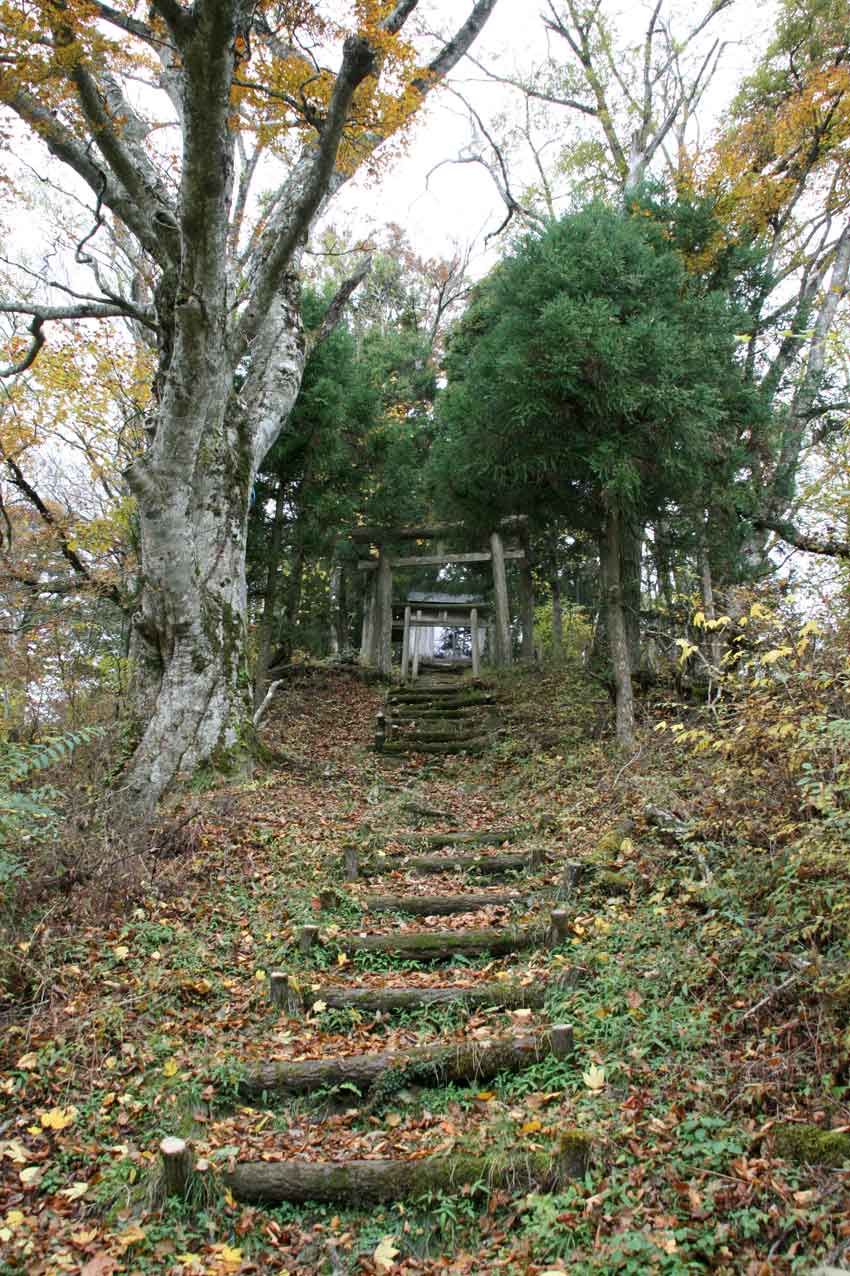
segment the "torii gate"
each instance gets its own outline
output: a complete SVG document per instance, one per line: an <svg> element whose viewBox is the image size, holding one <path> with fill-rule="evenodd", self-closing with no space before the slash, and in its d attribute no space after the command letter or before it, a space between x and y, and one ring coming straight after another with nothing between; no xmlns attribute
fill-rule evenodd
<svg viewBox="0 0 850 1276"><path fill-rule="evenodd" d="M365 602L360 660L388 676L392 668L393 568L492 562L495 607L493 657L497 668L511 664L510 614L505 563L507 559L519 560L520 568L520 607L522 627L522 659L524 663L533 664L533 586L528 551L527 516L519 515L503 519L489 537L489 550L464 553L431 553L392 557L384 549L386 542L432 540L464 531L464 523L450 523L405 527L357 527L348 534L356 544L378 547L378 556L359 561L359 568L369 573ZM505 549L502 532L515 535L521 541L518 547Z"/></svg>

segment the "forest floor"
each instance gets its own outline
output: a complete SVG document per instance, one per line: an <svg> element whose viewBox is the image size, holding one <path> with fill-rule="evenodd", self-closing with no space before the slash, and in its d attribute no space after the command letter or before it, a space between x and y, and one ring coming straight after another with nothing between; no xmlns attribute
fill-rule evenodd
<svg viewBox="0 0 850 1276"><path fill-rule="evenodd" d="M263 736L278 757L247 786L191 795L197 814L151 864L145 888L120 912L97 911L83 888L39 916L15 953L31 1006L12 1007L4 1022L0 1092L0 1273L175 1274L266 1272L326 1276L431 1273L524 1276L716 1272L730 1276L783 1276L850 1259L850 1170L826 1166L821 1153L794 1152L776 1136L781 1122L807 1122L840 1133L849 1129L847 1012L848 861L778 829L768 774L735 777L713 755L696 757L650 728L670 707L644 706L644 747L636 759L622 759L611 744L608 700L576 673L517 671L504 678L505 734L481 759L386 758L369 748L381 692L339 670L294 679L271 712ZM361 915L357 900L366 887L343 879L343 846L392 848L398 831L448 826L410 814L410 804L446 811L461 828L543 827L550 860L538 884L553 885L568 859L606 863L571 902L571 935L559 948L455 964L451 981L540 981L556 973L545 1011L418 1010L383 1017L325 1007L319 993L327 981L446 983L446 971L371 952L338 963L327 949L299 954L299 926L390 931L423 922ZM411 1158L463 1149L545 1151L574 1126L593 1140L589 1173L555 1191L462 1191L360 1210L334 1205L244 1206L223 1190L220 1175L235 1158ZM574 1025L577 1052L486 1083L400 1093L366 1109L337 1092L251 1107L237 1094L241 1077L256 1063L480 1036L559 1021ZM159 1141L165 1134L190 1138L199 1162L188 1201L158 1199ZM268 973L293 971L317 1000L297 1018L269 1005ZM523 904L475 913L476 926L530 920ZM471 924L464 914L425 923L443 929ZM389 866L380 888L411 886ZM658 826L655 807L674 814L675 831ZM330 884L340 895L328 911L318 894Z"/></svg>

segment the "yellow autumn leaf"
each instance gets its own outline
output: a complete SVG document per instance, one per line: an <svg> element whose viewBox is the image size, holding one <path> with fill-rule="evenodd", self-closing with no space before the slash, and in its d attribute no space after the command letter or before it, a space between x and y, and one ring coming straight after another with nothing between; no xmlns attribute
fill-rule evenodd
<svg viewBox="0 0 850 1276"><path fill-rule="evenodd" d="M16 1067L21 1070L34 1070L37 1066L37 1054L33 1051L22 1056L17 1062Z"/></svg>
<svg viewBox="0 0 850 1276"><path fill-rule="evenodd" d="M177 1261L183 1266L187 1266L187 1267L200 1265L201 1261L201 1256L198 1254L188 1252L177 1255Z"/></svg>
<svg viewBox="0 0 850 1276"><path fill-rule="evenodd" d="M57 1130L62 1130L73 1124L78 1114L78 1109L72 1105L66 1108L57 1107L40 1114L40 1120L42 1128Z"/></svg>
<svg viewBox="0 0 850 1276"><path fill-rule="evenodd" d="M483 1091L476 1094L475 1098L486 1103L496 1097L494 1091Z"/></svg>
<svg viewBox="0 0 850 1276"><path fill-rule="evenodd" d="M225 1243L213 1247L218 1257L226 1266L233 1267L237 1267L241 1266L242 1260L242 1251L240 1248L232 1247Z"/></svg>
<svg viewBox="0 0 850 1276"><path fill-rule="evenodd" d="M394 1264L394 1260L398 1255L400 1251L394 1244L394 1238L391 1236L384 1236L379 1243L373 1254L373 1259L379 1271L384 1272L390 1271Z"/></svg>
<svg viewBox="0 0 850 1276"><path fill-rule="evenodd" d="M116 959L120 961L124 960L129 956L130 950L128 947L122 945L113 949L113 953Z"/></svg>
<svg viewBox="0 0 850 1276"><path fill-rule="evenodd" d="M542 1129L542 1123L536 1119L525 1123L521 1128L521 1134L531 1134L536 1133Z"/></svg>
<svg viewBox="0 0 850 1276"><path fill-rule="evenodd" d="M588 1089L594 1092L598 1092L602 1090L606 1083L605 1072L603 1068L593 1063L588 1070L582 1074L583 1080Z"/></svg>
<svg viewBox="0 0 850 1276"><path fill-rule="evenodd" d="M338 966L343 967L348 963L348 956L342 952L338 952L336 960Z"/></svg>
<svg viewBox="0 0 850 1276"><path fill-rule="evenodd" d="M169 1078L173 1077L177 1074L179 1065L176 1060L172 1057L165 1062L162 1069L163 1075Z"/></svg>
<svg viewBox="0 0 850 1276"><path fill-rule="evenodd" d="M17 1209L13 1209L8 1211L3 1221L5 1226L10 1229L15 1230L21 1226L25 1220L25 1216L23 1212Z"/></svg>
<svg viewBox="0 0 850 1276"><path fill-rule="evenodd" d="M96 1239L98 1232L96 1228L85 1230L71 1234L71 1241L78 1246L83 1247L90 1245Z"/></svg>
<svg viewBox="0 0 850 1276"><path fill-rule="evenodd" d="M115 1235L116 1241L125 1249L144 1240L146 1235L145 1231L137 1225L132 1225L123 1232Z"/></svg>
<svg viewBox="0 0 850 1276"><path fill-rule="evenodd" d="M80 1181L75 1181L70 1187L60 1190L59 1194L71 1202L82 1198L87 1192L89 1187L88 1183Z"/></svg>
<svg viewBox="0 0 850 1276"><path fill-rule="evenodd" d="M255 973L254 979L258 982L264 982L267 977L267 972L263 969L258 969Z"/></svg>

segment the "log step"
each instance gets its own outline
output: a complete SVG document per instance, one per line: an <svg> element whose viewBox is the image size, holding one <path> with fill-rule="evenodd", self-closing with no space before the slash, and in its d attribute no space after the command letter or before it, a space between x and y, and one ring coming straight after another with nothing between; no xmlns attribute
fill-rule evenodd
<svg viewBox="0 0 850 1276"><path fill-rule="evenodd" d="M469 698L483 695L493 697L492 691L482 684L468 683L461 688L453 685L421 687L417 689L411 688L400 688L389 692L387 696L387 703L418 703L429 700L436 700L441 701L446 699Z"/></svg>
<svg viewBox="0 0 850 1276"><path fill-rule="evenodd" d="M401 1051L388 1051L284 1062L267 1062L239 1083L239 1095L253 1101L263 1097L310 1093L323 1086L354 1085L363 1096L392 1072L391 1092L408 1085L436 1086L482 1082L505 1072L518 1072L553 1053L558 1057L567 1057L573 1050L571 1033L561 1045L554 1029L542 1034L488 1041L461 1042L455 1045L428 1045Z"/></svg>
<svg viewBox="0 0 850 1276"><path fill-rule="evenodd" d="M461 708L477 706L492 706L498 704L495 696L484 693L476 693L466 694L454 690L444 695L437 695L433 693L423 694L415 693L388 700L387 708L403 705L412 708L438 708L442 709Z"/></svg>
<svg viewBox="0 0 850 1276"><path fill-rule="evenodd" d="M417 873L428 874L457 871L462 872L473 872L488 875L499 875L513 871L535 870L544 862L544 857L538 853L524 855L516 854L481 856L470 855L448 856L414 856L406 859L406 865Z"/></svg>
<svg viewBox="0 0 850 1276"><path fill-rule="evenodd" d="M396 713L391 711L385 715L388 723L405 722L431 722L438 721L447 723L456 722L476 722L492 717L496 717L495 713L480 713L476 711L475 706L465 706L455 708L448 707L438 708L411 709Z"/></svg>
<svg viewBox="0 0 850 1276"><path fill-rule="evenodd" d="M507 1157L490 1158L461 1154L408 1161L380 1160L356 1160L345 1162L276 1161L242 1162L221 1177L235 1198L244 1202L262 1203L315 1201L357 1204L421 1196L430 1191L467 1189L467 1193L490 1195L496 1187L504 1186L515 1192L556 1190L572 1179L583 1178L588 1168L590 1148L589 1137L578 1131L567 1131L552 1151L523 1151Z"/></svg>
<svg viewBox="0 0 850 1276"><path fill-rule="evenodd" d="M439 849L445 846L455 846L459 845L476 846L491 845L496 846L515 841L530 834L531 828L511 827L501 830L455 830L437 833L414 833L397 835L394 840L406 845L424 849Z"/></svg>
<svg viewBox="0 0 850 1276"><path fill-rule="evenodd" d="M384 952L426 961L449 960L458 955L473 956L489 955L494 956L505 955L546 944L549 929L542 926L454 931L422 931L384 935L350 936L336 936L333 942L335 948L350 955L360 952Z"/></svg>
<svg viewBox="0 0 850 1276"><path fill-rule="evenodd" d="M449 755L464 753L475 754L483 753L490 742L490 737L477 736L458 743L435 743L422 740L412 736L408 736L401 740L391 740L382 744L380 751L391 754L418 753Z"/></svg>
<svg viewBox="0 0 850 1276"><path fill-rule="evenodd" d="M422 745L427 744L458 744L477 741L483 739L483 733L480 725L475 723L470 730L444 729L408 731L400 731L394 730L399 724L394 720L387 723L387 733L393 742L399 743Z"/></svg>
<svg viewBox="0 0 850 1276"><path fill-rule="evenodd" d="M366 897L362 902L369 912L396 912L410 915L433 916L476 911L491 906L528 905L528 898L515 893L493 893L482 895L417 896L413 895L397 896L378 896Z"/></svg>
<svg viewBox="0 0 850 1276"><path fill-rule="evenodd" d="M370 1012L388 1012L458 1004L473 1009L487 1007L502 1007L508 1009L527 1008L540 1009L545 1005L546 985L540 983L526 987L516 983L500 982L480 983L470 987L454 986L441 987L367 988L342 985L323 987L308 994L300 989L297 995L300 1009L319 1001L330 1009L349 1009ZM283 972L273 972L279 980L287 979Z"/></svg>

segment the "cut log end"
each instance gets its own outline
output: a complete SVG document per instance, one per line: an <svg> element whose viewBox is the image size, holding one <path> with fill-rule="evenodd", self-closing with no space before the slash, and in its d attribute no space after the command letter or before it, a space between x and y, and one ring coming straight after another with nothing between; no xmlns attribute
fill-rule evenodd
<svg viewBox="0 0 850 1276"><path fill-rule="evenodd" d="M310 953L318 942L319 936L319 927L316 925L305 925L300 928L298 942L300 952L305 955Z"/></svg>
<svg viewBox="0 0 850 1276"><path fill-rule="evenodd" d="M551 926L552 944L556 947L565 942L569 934L571 922L571 913L565 909L557 909L552 911L551 916Z"/></svg>
<svg viewBox="0 0 850 1276"><path fill-rule="evenodd" d="M557 1059L565 1059L571 1057L574 1053L575 1046L574 1041L574 1033L572 1025L566 1024L558 1024L552 1026L549 1033L550 1042L552 1053Z"/></svg>
<svg viewBox="0 0 850 1276"><path fill-rule="evenodd" d="M166 1197L185 1197L192 1171L193 1161L191 1149L185 1140L172 1136L167 1136L160 1142L160 1151L162 1159L163 1184Z"/></svg>
<svg viewBox="0 0 850 1276"><path fill-rule="evenodd" d="M303 998L292 978L285 971L272 971L269 976L269 998L272 1005L285 1010L292 1016L299 1014L303 1008Z"/></svg>
<svg viewBox="0 0 850 1276"><path fill-rule="evenodd" d="M344 863L346 879L353 882L359 878L359 861L357 848L353 846L346 846L344 849Z"/></svg>

